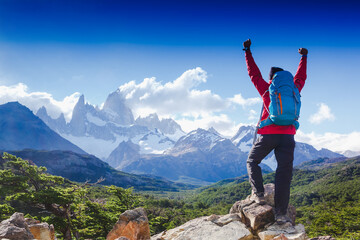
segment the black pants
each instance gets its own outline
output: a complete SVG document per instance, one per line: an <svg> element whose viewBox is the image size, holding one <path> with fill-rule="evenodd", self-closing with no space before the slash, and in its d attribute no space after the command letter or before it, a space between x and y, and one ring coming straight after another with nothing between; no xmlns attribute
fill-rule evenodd
<svg viewBox="0 0 360 240"><path fill-rule="evenodd" d="M247 161L247 167L250 183L252 188L255 193L263 193L264 191L263 181L261 169L259 165L264 158L273 150L277 161L277 166L275 178L275 210L277 214L286 214L289 202L290 192L290 185L292 177L295 142L294 135L284 134L268 134L264 135L260 135L250 151Z"/></svg>

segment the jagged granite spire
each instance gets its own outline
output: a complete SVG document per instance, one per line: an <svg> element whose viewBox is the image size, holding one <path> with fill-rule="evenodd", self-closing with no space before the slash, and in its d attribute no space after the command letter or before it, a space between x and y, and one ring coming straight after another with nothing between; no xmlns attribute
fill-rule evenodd
<svg viewBox="0 0 360 240"><path fill-rule="evenodd" d="M103 107L102 111L107 115L108 119L118 124L128 126L126 125L130 125L134 123L134 118L131 109L126 106L124 99L119 90L117 90L109 95L106 100Z"/></svg>

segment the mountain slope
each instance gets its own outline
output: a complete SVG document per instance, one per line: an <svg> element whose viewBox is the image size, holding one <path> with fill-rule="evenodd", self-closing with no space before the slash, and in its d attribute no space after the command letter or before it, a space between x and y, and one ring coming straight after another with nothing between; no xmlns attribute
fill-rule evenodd
<svg viewBox="0 0 360 240"><path fill-rule="evenodd" d="M349 196L354 200L360 201L360 188L358 187L360 183L360 157L346 159L320 159L306 162L302 165L307 167L303 169L294 168L291 188L291 205L300 206L310 205L315 202L338 200L345 196ZM214 184L195 190L199 193L195 197L191 197L186 201L202 201L208 205L215 205L220 203L227 204L231 204L239 199L245 198L250 192L251 188L247 177L240 177L221 181ZM275 172L263 175L264 180L264 184L274 182Z"/></svg>
<svg viewBox="0 0 360 240"><path fill-rule="evenodd" d="M192 187L181 184L176 184L167 180L156 177L142 176L121 172L112 168L106 163L91 155L80 154L67 151L48 151L26 150L22 151L9 151L9 153L22 158L25 160L29 160L33 162L38 166L45 166L50 174L61 176L70 180L80 182L84 182L88 180L94 182L103 177L106 179L101 184L107 185L114 185L126 188L134 187L137 190L152 191L150 190L175 191L185 188L189 188Z"/></svg>
<svg viewBox="0 0 360 240"><path fill-rule="evenodd" d="M243 153L228 139L224 138L212 131L208 131L203 129L197 129L180 138L173 147L161 155L142 155L139 159L128 164L124 164L122 170L127 172L138 173L149 173L167 178L174 181L185 182L205 182L209 183L218 181L224 179L243 175L247 173L246 166L246 161L247 155ZM266 165L262 165L264 171L272 171Z"/></svg>
<svg viewBox="0 0 360 240"><path fill-rule="evenodd" d="M81 149L67 140L63 138L58 134L52 130L38 117L33 114L29 109L17 102L10 102L0 106L0 150L20 150L28 148L42 150L67 150L84 154L85 152Z"/></svg>

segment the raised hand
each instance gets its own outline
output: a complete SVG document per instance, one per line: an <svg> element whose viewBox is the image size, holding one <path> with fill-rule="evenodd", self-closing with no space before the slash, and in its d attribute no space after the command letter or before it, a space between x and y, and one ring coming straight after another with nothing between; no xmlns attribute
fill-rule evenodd
<svg viewBox="0 0 360 240"><path fill-rule="evenodd" d="M299 48L298 52L302 55L307 55L308 54L308 50L305 48Z"/></svg>
<svg viewBox="0 0 360 240"><path fill-rule="evenodd" d="M243 42L244 49L249 49L251 45L251 41L252 40L248 39L247 40Z"/></svg>

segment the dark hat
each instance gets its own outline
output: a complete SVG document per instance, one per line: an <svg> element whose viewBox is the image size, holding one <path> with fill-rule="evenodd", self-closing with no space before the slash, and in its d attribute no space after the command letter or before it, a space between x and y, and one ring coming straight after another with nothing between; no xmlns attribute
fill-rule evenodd
<svg viewBox="0 0 360 240"><path fill-rule="evenodd" d="M269 78L271 81L275 73L281 71L285 71L281 68L277 67L271 67L271 69L269 74Z"/></svg>

